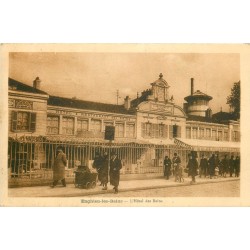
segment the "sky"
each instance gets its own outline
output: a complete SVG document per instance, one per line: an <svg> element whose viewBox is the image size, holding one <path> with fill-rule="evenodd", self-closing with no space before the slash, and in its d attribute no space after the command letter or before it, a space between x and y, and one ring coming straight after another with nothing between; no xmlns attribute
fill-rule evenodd
<svg viewBox="0 0 250 250"><path fill-rule="evenodd" d="M137 92L141 93L142 91L151 87L150 83L158 79L161 72L170 86L169 91L169 96L173 95L175 103L182 107L184 102L184 97L190 95L190 78L194 78L194 91L199 90L213 97L209 104L214 114L221 110L228 112L230 107L226 104L226 99L230 92L234 82L240 81L240 58L239 54L222 54L172 53L81 53L75 52L61 53L50 53L36 52L32 53L16 52L9 55L9 77L32 86L33 80L38 76L41 80L41 89L51 95L60 96L70 98L74 97L84 100L116 104L117 100L117 90L119 90L119 104L123 103L124 99L128 94L132 99L136 98Z"/></svg>

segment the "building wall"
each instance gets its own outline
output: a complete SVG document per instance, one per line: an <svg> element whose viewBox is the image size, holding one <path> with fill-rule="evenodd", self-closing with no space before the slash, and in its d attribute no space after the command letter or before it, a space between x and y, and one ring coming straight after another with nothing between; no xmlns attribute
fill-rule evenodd
<svg viewBox="0 0 250 250"><path fill-rule="evenodd" d="M24 134L27 135L32 135L37 136L42 135L46 135L46 131L47 109L47 96L26 94L22 94L16 93L12 91L11 95L9 97L9 135L11 136L15 135L20 136ZM17 123L13 123L13 119L17 113L17 119L19 119ZM30 124L32 119L33 124L31 129L30 125L26 130L26 123ZM22 130L20 124L22 123L24 125ZM35 114L34 115L31 119L31 114ZM26 118L29 120L26 122Z"/></svg>

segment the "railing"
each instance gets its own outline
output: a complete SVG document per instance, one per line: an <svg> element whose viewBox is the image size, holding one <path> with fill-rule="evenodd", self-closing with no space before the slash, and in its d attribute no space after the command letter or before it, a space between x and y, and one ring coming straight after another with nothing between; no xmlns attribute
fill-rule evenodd
<svg viewBox="0 0 250 250"><path fill-rule="evenodd" d="M121 159L123 167L122 166L121 174L162 174L164 157L168 155L171 160L175 152L180 156L183 165L186 165L190 149L181 148L175 145L158 145L148 144L126 143L90 142L70 138L46 137L30 137L25 136L17 138L9 138L8 157L9 178L48 179L52 179L52 170L54 163L56 149L59 145L63 147L67 158L66 177L74 177L74 170L80 165L92 167L93 160L97 152L103 154L105 151L109 153L115 151L119 159ZM200 152L208 157L211 155L211 152Z"/></svg>

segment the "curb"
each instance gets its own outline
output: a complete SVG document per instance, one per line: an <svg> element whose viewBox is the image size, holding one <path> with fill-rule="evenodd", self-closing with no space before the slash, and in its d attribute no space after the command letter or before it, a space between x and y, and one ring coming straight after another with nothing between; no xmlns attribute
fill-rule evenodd
<svg viewBox="0 0 250 250"><path fill-rule="evenodd" d="M179 183L168 185L149 186L140 187L128 188L119 189L119 193L133 191L139 191L153 189L166 188L177 187L190 186L194 186L206 184L217 183L224 182L228 182L237 181L241 179L239 178L235 179L227 179L211 181L198 182L195 184L191 184L189 181L185 183ZM81 194L77 193L72 193L66 194L62 196L55 195L45 196L38 196L41 197L79 197L96 195L101 194L113 193L115 192L111 189L105 191L101 191L103 190L97 191L88 192Z"/></svg>

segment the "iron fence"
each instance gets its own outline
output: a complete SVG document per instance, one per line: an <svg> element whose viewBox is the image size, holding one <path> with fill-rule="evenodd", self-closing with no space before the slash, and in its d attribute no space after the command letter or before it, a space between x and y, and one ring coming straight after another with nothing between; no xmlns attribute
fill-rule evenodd
<svg viewBox="0 0 250 250"><path fill-rule="evenodd" d="M92 169L92 164L97 152L103 154L106 150L109 154L113 151L116 152L119 159L121 159L123 167L122 166L121 174L159 174L163 173L163 164L164 158L167 154L172 159L175 152L180 156L181 162L185 165L187 162L190 149L182 148L175 145L158 145L148 144L126 143L91 142L79 140L74 140L71 138L62 139L58 138L24 136L17 138L9 138L8 157L9 178L34 178L51 179L56 150L57 146L62 146L67 158L66 177L74 177L74 170L80 165L85 165ZM202 153L207 157L211 156L211 151L198 151L198 158ZM229 155L235 152L228 152Z"/></svg>

